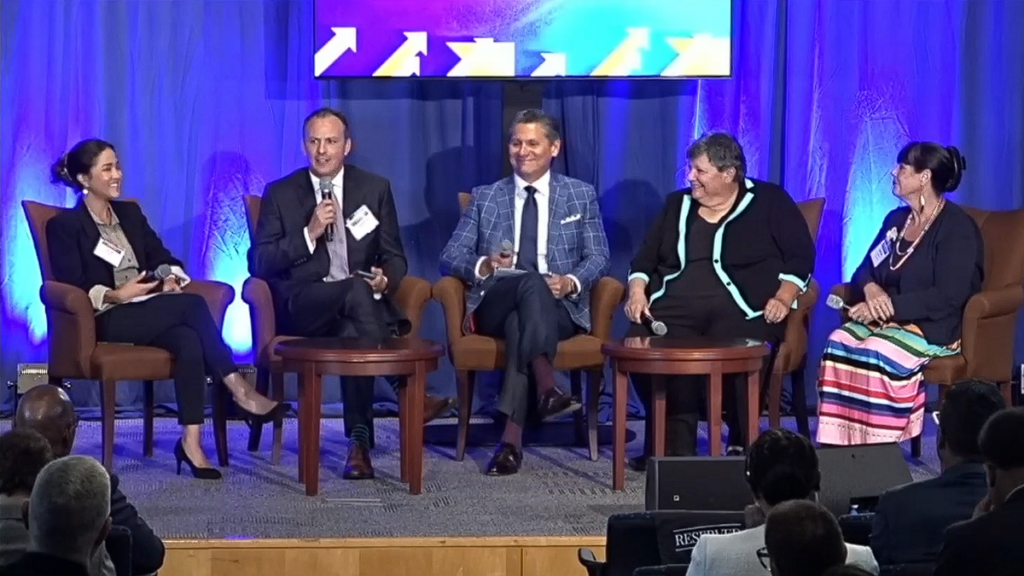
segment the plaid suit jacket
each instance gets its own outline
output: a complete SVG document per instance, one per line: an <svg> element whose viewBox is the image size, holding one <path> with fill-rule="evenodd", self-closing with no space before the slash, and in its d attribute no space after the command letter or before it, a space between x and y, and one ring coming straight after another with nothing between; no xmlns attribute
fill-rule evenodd
<svg viewBox="0 0 1024 576"><path fill-rule="evenodd" d="M581 292L574 297L560 299L576 324L588 332L591 328L590 309L590 289L609 270L610 254L594 187L579 180L552 173L550 183L547 257L548 272L560 275L573 274L581 283ZM498 251L503 240L514 239L515 184L511 176L495 183L474 188L469 206L463 214L454 233L442 252L440 259L441 274L458 277L470 286L466 301L467 332L472 313L479 305L487 288L496 280L492 276L479 282L476 277L476 267L481 257L490 255Z"/></svg>

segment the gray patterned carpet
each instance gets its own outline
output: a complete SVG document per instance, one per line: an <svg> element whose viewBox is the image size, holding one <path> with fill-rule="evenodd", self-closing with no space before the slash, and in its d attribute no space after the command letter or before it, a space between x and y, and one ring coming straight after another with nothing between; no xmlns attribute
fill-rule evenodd
<svg viewBox="0 0 1024 576"><path fill-rule="evenodd" d="M454 461L454 419L438 421L428 426L424 494L413 497L399 481L397 419L377 420L378 447L373 454L377 480L350 482L340 478L345 449L341 419L323 420L321 491L318 497L308 498L297 481L296 420L287 420L281 465L274 467L269 462L270 427L266 431L261 452L246 452L247 429L240 423L229 423L231 464L221 482L205 482L174 474L173 445L179 433L174 419L157 419L155 456L151 459L141 457L141 420L117 420L114 470L121 476L121 487L156 531L164 538L246 538L542 536L603 535L608 515L643 509L644 475L627 470L627 491L615 494L610 488L610 429L602 428L601 458L595 463L585 457L585 449L572 446L569 425L549 424L540 443L527 448L522 472L507 478L488 478L481 473L494 447L485 445L471 447L464 462ZM909 461L914 478L933 476L939 470L934 454L934 431L929 418L923 461ZM81 422L75 452L100 456L99 422ZM642 423L630 422L628 454L640 451ZM494 442L493 427L481 422L473 428L473 441ZM212 427L205 427L207 452L213 457ZM706 450L706 431L702 429L701 450ZM0 430L7 430L10 422L0 422ZM783 425L794 426L790 418Z"/></svg>

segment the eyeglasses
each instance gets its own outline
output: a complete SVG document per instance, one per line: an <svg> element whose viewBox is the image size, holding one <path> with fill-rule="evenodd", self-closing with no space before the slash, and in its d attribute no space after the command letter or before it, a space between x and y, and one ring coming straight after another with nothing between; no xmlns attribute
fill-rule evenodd
<svg viewBox="0 0 1024 576"><path fill-rule="evenodd" d="M771 564L769 555L766 547L762 547L756 551L756 555L762 567L770 573L771 571Z"/></svg>

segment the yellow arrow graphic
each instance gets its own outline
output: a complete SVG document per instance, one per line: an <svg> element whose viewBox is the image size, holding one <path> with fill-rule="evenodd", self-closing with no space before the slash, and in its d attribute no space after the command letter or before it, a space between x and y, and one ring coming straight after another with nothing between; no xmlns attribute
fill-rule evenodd
<svg viewBox="0 0 1024 576"><path fill-rule="evenodd" d="M611 54L594 69L590 76L627 76L639 69L642 65L642 58L641 51L649 49L650 45L650 33L648 28L629 28L625 39L613 50Z"/></svg>
<svg viewBox="0 0 1024 576"><path fill-rule="evenodd" d="M405 32L406 40L372 75L376 77L407 77L420 74L420 54L427 55L427 32Z"/></svg>

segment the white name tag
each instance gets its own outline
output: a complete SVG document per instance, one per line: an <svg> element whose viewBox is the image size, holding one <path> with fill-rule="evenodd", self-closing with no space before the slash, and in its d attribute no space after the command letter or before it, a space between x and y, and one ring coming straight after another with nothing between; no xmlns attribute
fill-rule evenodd
<svg viewBox="0 0 1024 576"><path fill-rule="evenodd" d="M101 238L98 242L94 250L93 254L105 261L115 268L119 266L126 252L117 246Z"/></svg>
<svg viewBox="0 0 1024 576"><path fill-rule="evenodd" d="M890 255L892 245L889 239L882 239L884 240L869 253L874 267L876 267Z"/></svg>
<svg viewBox="0 0 1024 576"><path fill-rule="evenodd" d="M371 211L364 205L360 206L346 222L346 226L352 234L355 240L359 241L379 226L379 222Z"/></svg>

